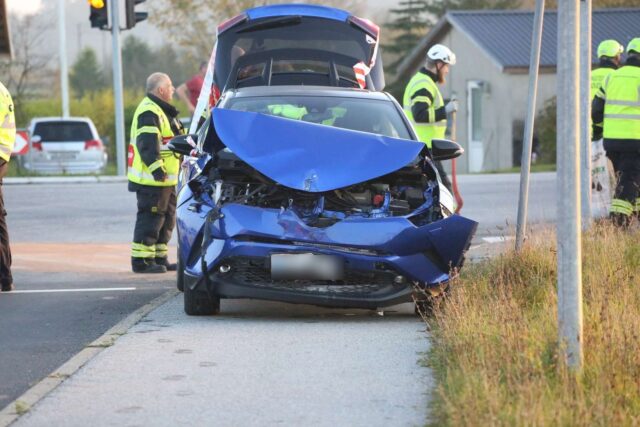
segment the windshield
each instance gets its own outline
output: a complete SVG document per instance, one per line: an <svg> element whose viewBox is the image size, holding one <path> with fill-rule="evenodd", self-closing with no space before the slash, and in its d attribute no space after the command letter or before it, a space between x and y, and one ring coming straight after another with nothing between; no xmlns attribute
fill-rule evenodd
<svg viewBox="0 0 640 427"><path fill-rule="evenodd" d="M399 112L390 101L374 100L358 98L317 96L270 96L266 97L244 97L232 99L223 107L228 109L260 113L313 123L370 133L396 138L412 139L411 135Z"/></svg>
<svg viewBox="0 0 640 427"><path fill-rule="evenodd" d="M295 51L305 50L339 55L350 58L349 68L361 61L368 65L374 53L376 41L363 31L347 23L328 19L295 16L297 17L266 18L250 21L226 32L220 36L216 50L215 67L215 82L220 88L224 88L235 62L242 56L252 57L265 52L290 50Z"/></svg>
<svg viewBox="0 0 640 427"><path fill-rule="evenodd" d="M41 137L43 142L72 142L85 141L94 139L89 125L85 122L77 121L62 121L58 122L45 122L37 123L33 133Z"/></svg>

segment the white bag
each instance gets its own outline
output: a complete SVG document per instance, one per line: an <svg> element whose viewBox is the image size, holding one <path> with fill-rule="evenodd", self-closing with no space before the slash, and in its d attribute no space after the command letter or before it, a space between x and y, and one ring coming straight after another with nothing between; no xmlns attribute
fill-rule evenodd
<svg viewBox="0 0 640 427"><path fill-rule="evenodd" d="M612 189L614 180L612 171L603 146L603 140L601 139L596 141L592 141L591 154L591 207L592 217L595 219L608 217L609 211L612 198Z"/></svg>

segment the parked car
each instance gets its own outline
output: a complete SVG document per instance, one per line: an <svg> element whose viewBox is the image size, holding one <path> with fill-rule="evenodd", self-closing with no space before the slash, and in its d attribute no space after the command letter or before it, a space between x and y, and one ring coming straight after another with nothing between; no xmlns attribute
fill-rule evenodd
<svg viewBox="0 0 640 427"><path fill-rule="evenodd" d="M223 35L219 29L218 46L243 46L244 55L223 66L217 62L226 52L216 51L215 82L225 82L219 102L195 134L176 137L168 145L174 152L185 155L177 206L178 260L177 287L184 292L184 310L189 315L217 314L221 298L249 298L336 307L374 309L412 300L413 295L441 295L454 273L460 268L478 223L455 214L454 200L443 184L431 160L456 158L464 151L452 141L434 141L432 152L420 141L397 101L381 90L380 74L366 76L370 90L363 90L351 65L370 60L371 50L362 50L369 33L345 12L323 6L265 6L247 11L231 25L225 22Z"/></svg>
<svg viewBox="0 0 640 427"><path fill-rule="evenodd" d="M107 153L103 143L91 119L84 117L71 117L67 118L53 117L33 118L29 126L30 141L27 153L21 157L21 166L27 171L42 174L75 174L98 173L103 171L107 163Z"/></svg>

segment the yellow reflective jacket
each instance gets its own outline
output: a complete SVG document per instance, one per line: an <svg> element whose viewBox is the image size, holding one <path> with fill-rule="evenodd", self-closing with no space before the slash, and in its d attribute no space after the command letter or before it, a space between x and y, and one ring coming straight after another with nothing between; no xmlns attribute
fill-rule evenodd
<svg viewBox="0 0 640 427"><path fill-rule="evenodd" d="M420 70L413 77L406 86L403 99L403 108L407 116L412 123L418 135L419 139L423 142L431 149L432 139L443 139L445 136L447 123L446 118L441 120L436 120L436 111L445 105L443 99L436 83L424 70ZM413 106L423 103L426 108L426 121L416 121L413 112Z"/></svg>
<svg viewBox="0 0 640 427"><path fill-rule="evenodd" d="M16 131L13 101L10 94L4 85L0 82L0 158L8 162L9 162L15 141Z"/></svg>
<svg viewBox="0 0 640 427"><path fill-rule="evenodd" d="M145 97L135 111L131 127L130 142L128 153L128 179L132 182L143 185L162 187L173 186L177 185L180 166L180 159L168 149L167 144L171 138L175 136L169 119L162 108L149 97ZM159 147L160 158L150 164L145 164L140 153L141 149L138 145L140 141L139 137L145 134L154 135ZM160 126L145 126L139 127L139 115L149 111L159 118ZM166 179L162 181L156 181L153 176L153 172L161 167L166 174Z"/></svg>

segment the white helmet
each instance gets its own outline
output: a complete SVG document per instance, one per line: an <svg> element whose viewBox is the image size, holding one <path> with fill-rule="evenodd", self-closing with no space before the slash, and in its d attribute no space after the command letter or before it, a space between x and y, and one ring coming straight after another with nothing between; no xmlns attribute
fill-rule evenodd
<svg viewBox="0 0 640 427"><path fill-rule="evenodd" d="M441 44L436 44L429 49L427 53L427 59L434 61L439 61L438 60L450 65L456 65L456 55L447 47Z"/></svg>

